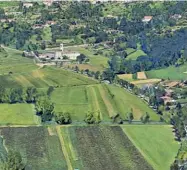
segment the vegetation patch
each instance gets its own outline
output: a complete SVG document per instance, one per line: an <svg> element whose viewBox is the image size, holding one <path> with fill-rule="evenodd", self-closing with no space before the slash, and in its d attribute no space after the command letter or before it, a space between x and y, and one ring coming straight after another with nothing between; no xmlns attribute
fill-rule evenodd
<svg viewBox="0 0 187 170"><path fill-rule="evenodd" d="M146 113L146 112L149 113L150 117L150 120L154 121L154 120L158 121L159 120L159 116L150 108L148 107L146 103L145 103L140 99L136 96L130 93L126 90L125 89L114 86L108 86L108 87L112 94L114 94L113 100L115 104L119 114L121 115L123 119L125 119L127 115L127 113L131 111L132 108L133 112L134 118L136 120L140 120L140 117Z"/></svg>
<svg viewBox="0 0 187 170"><path fill-rule="evenodd" d="M9 150L13 149L14 150L18 150L21 154L23 159L26 164L26 169L48 170L66 170L67 168L63 153L62 152L60 142L58 136L54 135L49 135L46 127L28 127L20 128L7 127L5 128L0 128L1 132L1 135L5 141L5 145L8 149Z"/></svg>
<svg viewBox="0 0 187 170"><path fill-rule="evenodd" d="M187 70L187 63L186 63L183 65L178 67L172 66L162 69L156 70L147 71L146 74L148 77L149 78L167 79L174 80L182 80L187 79L187 74L183 72L186 72Z"/></svg>
<svg viewBox="0 0 187 170"><path fill-rule="evenodd" d="M172 163L177 155L177 152L179 148L179 146L178 142L174 140L174 133L173 135L171 126L165 125L160 125L162 126L156 125L144 125L140 126L136 125L126 125L128 126L123 126L123 129L129 138L138 149L148 162L152 165L155 170L169 170Z"/></svg>
<svg viewBox="0 0 187 170"><path fill-rule="evenodd" d="M37 117L34 109L34 105L30 104L0 104L0 124L3 125L9 124L14 125L36 125L40 123L39 117Z"/></svg>

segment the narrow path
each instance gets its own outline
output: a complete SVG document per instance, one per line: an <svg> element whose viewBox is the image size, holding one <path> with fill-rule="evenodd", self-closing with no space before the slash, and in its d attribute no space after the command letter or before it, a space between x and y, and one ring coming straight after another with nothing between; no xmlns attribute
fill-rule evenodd
<svg viewBox="0 0 187 170"><path fill-rule="evenodd" d="M92 109L97 112L98 110L100 113L101 120L103 120L103 116L101 112L100 107L98 102L96 93L94 87L95 86L90 86L88 87L91 94L90 93L91 101ZM97 116L96 114L95 116Z"/></svg>
<svg viewBox="0 0 187 170"><path fill-rule="evenodd" d="M59 137L62 149L62 151L64 154L68 168L68 170L73 170L73 168L71 164L71 163L67 150L66 151L64 140L62 135L61 132L60 126L56 126L57 133Z"/></svg>

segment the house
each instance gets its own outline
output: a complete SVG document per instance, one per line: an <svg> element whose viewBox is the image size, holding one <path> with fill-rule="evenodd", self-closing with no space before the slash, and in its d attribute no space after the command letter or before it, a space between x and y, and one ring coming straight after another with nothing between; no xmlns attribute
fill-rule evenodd
<svg viewBox="0 0 187 170"><path fill-rule="evenodd" d="M44 28L44 25L40 24L36 24L31 28L36 29L40 29Z"/></svg>
<svg viewBox="0 0 187 170"><path fill-rule="evenodd" d="M26 3L23 3L23 7L30 8L28 7L33 7L33 3L28 2L24 2Z"/></svg>
<svg viewBox="0 0 187 170"><path fill-rule="evenodd" d="M175 14L170 17L177 20L183 17L179 14Z"/></svg>
<svg viewBox="0 0 187 170"><path fill-rule="evenodd" d="M0 19L0 22L4 22L3 23L7 21L6 19Z"/></svg>
<svg viewBox="0 0 187 170"><path fill-rule="evenodd" d="M47 6L51 6L53 2L53 0L44 0L43 3Z"/></svg>
<svg viewBox="0 0 187 170"><path fill-rule="evenodd" d="M46 21L46 25L48 26L56 24L56 22L54 21Z"/></svg>
<svg viewBox="0 0 187 170"><path fill-rule="evenodd" d="M152 20L153 17L151 16L144 16L144 19L143 17L142 22L145 22L146 23Z"/></svg>

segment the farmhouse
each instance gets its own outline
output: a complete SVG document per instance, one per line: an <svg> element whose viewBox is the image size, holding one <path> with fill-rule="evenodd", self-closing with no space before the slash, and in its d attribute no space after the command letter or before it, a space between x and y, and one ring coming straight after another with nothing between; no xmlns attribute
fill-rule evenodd
<svg viewBox="0 0 187 170"><path fill-rule="evenodd" d="M143 17L142 22L146 22L146 23L152 20L153 17L151 16L144 16L144 19Z"/></svg>
<svg viewBox="0 0 187 170"><path fill-rule="evenodd" d="M33 7L33 3L28 2L24 2L26 3L23 3L23 7L30 8L28 7Z"/></svg>

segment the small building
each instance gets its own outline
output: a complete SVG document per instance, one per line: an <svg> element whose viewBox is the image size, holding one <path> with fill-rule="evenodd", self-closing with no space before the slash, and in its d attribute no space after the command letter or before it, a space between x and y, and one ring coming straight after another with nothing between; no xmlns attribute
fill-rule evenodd
<svg viewBox="0 0 187 170"><path fill-rule="evenodd" d="M170 17L177 20L183 17L181 16L183 15L178 14L175 14Z"/></svg>
<svg viewBox="0 0 187 170"><path fill-rule="evenodd" d="M7 21L6 19L0 19L0 23L1 21L3 23Z"/></svg>
<svg viewBox="0 0 187 170"><path fill-rule="evenodd" d="M143 17L142 22L146 22L146 23L151 21L153 17L151 16L144 16L144 19Z"/></svg>
<svg viewBox="0 0 187 170"><path fill-rule="evenodd" d="M48 26L55 25L57 23L54 21L46 21L46 25Z"/></svg>
<svg viewBox="0 0 187 170"><path fill-rule="evenodd" d="M53 4L53 0L44 0L43 3L47 6L51 6Z"/></svg>
<svg viewBox="0 0 187 170"><path fill-rule="evenodd" d="M28 2L24 2L23 5L23 7L30 8L28 7L33 7L33 3Z"/></svg>
<svg viewBox="0 0 187 170"><path fill-rule="evenodd" d="M31 28L36 29L40 29L44 28L44 25L40 24L36 24Z"/></svg>

